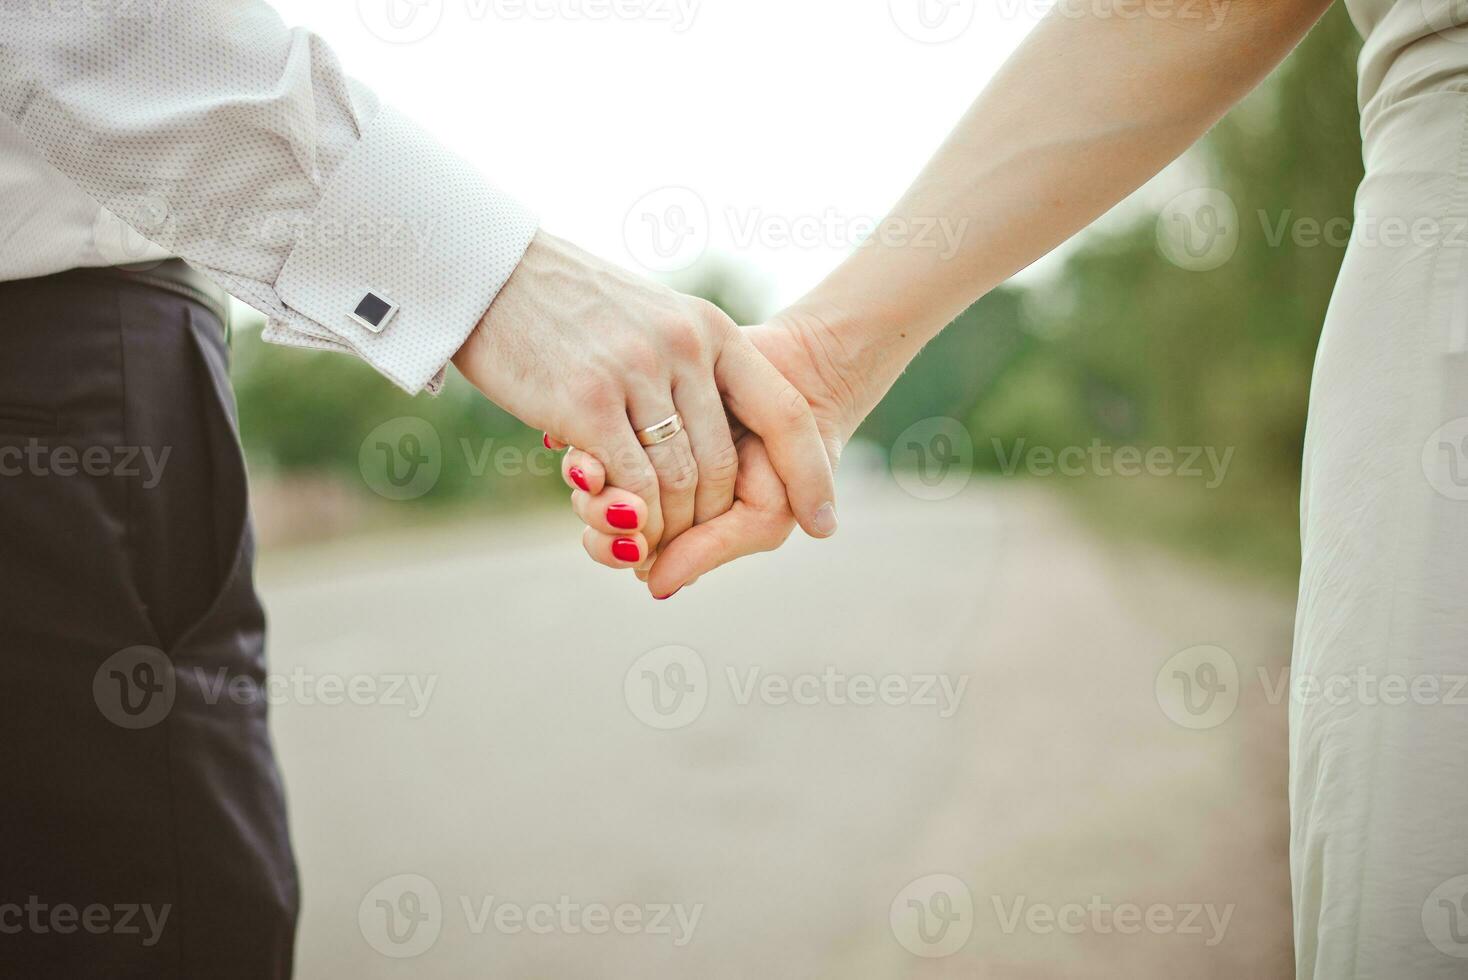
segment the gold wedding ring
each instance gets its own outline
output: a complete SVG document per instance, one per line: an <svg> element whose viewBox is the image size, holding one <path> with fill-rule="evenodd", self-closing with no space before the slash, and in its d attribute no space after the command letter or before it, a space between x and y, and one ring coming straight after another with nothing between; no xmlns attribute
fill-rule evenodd
<svg viewBox="0 0 1468 980"><path fill-rule="evenodd" d="M676 413L667 419L653 426L638 431L637 436L641 445L645 447L652 447L667 441L673 438L683 431L684 425L681 416Z"/></svg>

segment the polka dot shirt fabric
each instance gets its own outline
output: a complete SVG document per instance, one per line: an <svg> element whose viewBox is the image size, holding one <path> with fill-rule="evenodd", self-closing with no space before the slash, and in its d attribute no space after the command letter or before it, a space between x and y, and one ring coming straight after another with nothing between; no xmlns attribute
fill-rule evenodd
<svg viewBox="0 0 1468 980"><path fill-rule="evenodd" d="M354 353L407 391L437 390L447 361L467 337L518 264L538 225L531 214L407 118L346 75L328 46L308 30L287 28L267 4L253 0L156 0L91 4L0 0L0 280L31 277L83 265L125 264L168 255L181 256L269 318L265 339L277 344ZM368 292L398 307L379 331L351 317Z"/></svg>

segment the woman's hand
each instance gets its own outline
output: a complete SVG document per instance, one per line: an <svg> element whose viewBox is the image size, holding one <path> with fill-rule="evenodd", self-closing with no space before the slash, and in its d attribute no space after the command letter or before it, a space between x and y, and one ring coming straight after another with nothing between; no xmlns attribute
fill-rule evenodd
<svg viewBox="0 0 1468 980"><path fill-rule="evenodd" d="M876 233L790 313L748 336L809 402L833 464L849 434L926 342L978 298L1103 214L1177 156L1273 68L1328 6L1330 0L1246 0L1218 24L1182 18L1083 16L1055 9L1028 35L883 224L895 234ZM783 540L791 519L765 493L766 465L787 476L793 463L758 426L750 425L764 440L764 455L741 438L734 508L670 541L650 573L654 595L664 595L725 561ZM959 223L953 248L937 249L909 231L943 215ZM806 523L807 498L786 478L795 517ZM629 488L614 472L612 484ZM736 416L751 421L732 403Z"/></svg>
<svg viewBox="0 0 1468 980"><path fill-rule="evenodd" d="M667 598L705 573L740 557L780 547L797 523L763 440L754 432L737 432L738 470L732 507L725 513L698 525L666 543L646 579L654 597ZM833 339L824 321L812 312L788 311L762 326L747 329L744 336L800 391L810 405L833 470L847 440L875 401ZM616 569L636 566L625 558L643 543L638 535L649 506L637 495L607 484L607 473L593 457L574 449L563 460L562 475L574 491L571 504L587 526L582 542L591 558Z"/></svg>
<svg viewBox="0 0 1468 980"><path fill-rule="evenodd" d="M573 487L572 507L587 526L582 536L583 546L592 559L613 569L636 569L656 598L666 599L709 569L743 555L776 549L786 540L796 525L782 484L769 459L762 439L745 432L736 441L739 463L732 507L724 514L689 530L669 544L648 570L638 567L637 556L648 552L643 530L649 511L642 498L607 484L598 460L573 448L562 461L566 482Z"/></svg>
<svg viewBox="0 0 1468 980"><path fill-rule="evenodd" d="M724 407L764 440L771 466L778 473L800 523L813 536L825 538L836 531L833 478L816 422L804 399L715 306L629 274L542 232L454 361L461 372L495 402L520 419L584 450L615 485L645 501L633 565L645 563L660 547L696 524L728 511L733 499L738 460ZM684 431L666 442L644 449L636 433L676 415L684 420Z"/></svg>

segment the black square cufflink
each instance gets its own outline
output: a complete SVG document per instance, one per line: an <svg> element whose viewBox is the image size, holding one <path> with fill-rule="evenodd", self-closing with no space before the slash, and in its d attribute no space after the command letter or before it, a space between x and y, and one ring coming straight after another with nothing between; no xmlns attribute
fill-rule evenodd
<svg viewBox="0 0 1468 980"><path fill-rule="evenodd" d="M371 332L378 333L385 329L399 309L397 304L377 293L368 291L362 298L353 312L349 314L350 319Z"/></svg>

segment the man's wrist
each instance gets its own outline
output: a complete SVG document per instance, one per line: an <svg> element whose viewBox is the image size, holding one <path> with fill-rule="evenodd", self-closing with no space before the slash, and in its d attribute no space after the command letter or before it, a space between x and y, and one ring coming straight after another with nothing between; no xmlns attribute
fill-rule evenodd
<svg viewBox="0 0 1468 980"><path fill-rule="evenodd" d="M506 321L521 315L517 307L523 304L527 282L533 280L544 253L556 241L541 229L536 229L518 263L451 360L454 366L487 397L504 407L497 398L488 377L489 369L497 357L503 357L506 353L493 351L494 340L493 331L506 327Z"/></svg>

